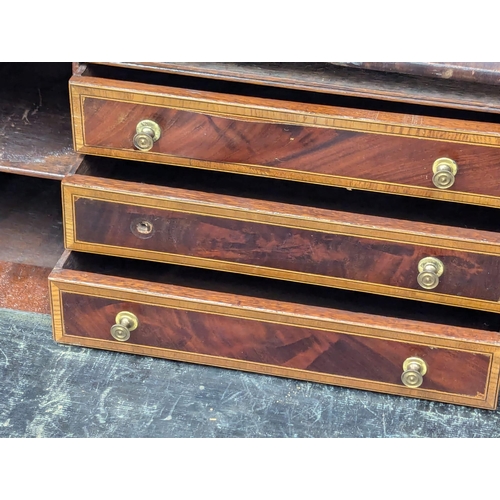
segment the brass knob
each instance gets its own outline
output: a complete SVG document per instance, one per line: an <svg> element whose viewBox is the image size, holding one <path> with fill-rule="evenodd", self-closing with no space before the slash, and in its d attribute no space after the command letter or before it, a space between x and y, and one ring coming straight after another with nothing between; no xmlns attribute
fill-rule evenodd
<svg viewBox="0 0 500 500"><path fill-rule="evenodd" d="M112 336L115 340L124 342L130 339L130 332L136 329L138 325L138 318L132 313L125 311L121 311L123 312L118 313L115 319L116 324L112 326L110 332Z"/></svg>
<svg viewBox="0 0 500 500"><path fill-rule="evenodd" d="M136 129L136 133L133 139L133 143L135 148L143 151L148 151L152 148L154 143L160 138L161 134L161 130L158 124L151 120L142 120L137 124Z"/></svg>
<svg viewBox="0 0 500 500"><path fill-rule="evenodd" d="M410 357L405 360L403 364L403 373L401 379L404 385L408 387L415 388L419 387L423 381L423 377L427 371L427 366L425 362L420 358L416 357Z"/></svg>
<svg viewBox="0 0 500 500"><path fill-rule="evenodd" d="M435 161L433 165L432 170L434 174L432 180L433 184L440 189L446 189L452 186L455 181L455 177L457 173L458 169L456 162L451 159L447 158L440 158Z"/></svg>
<svg viewBox="0 0 500 500"><path fill-rule="evenodd" d="M439 283L439 277L443 274L444 270L444 266L442 262L438 259L434 257L427 257L420 260L418 264L418 269L419 273L417 277L417 281L419 285L423 288L427 290L433 289L437 287Z"/></svg>

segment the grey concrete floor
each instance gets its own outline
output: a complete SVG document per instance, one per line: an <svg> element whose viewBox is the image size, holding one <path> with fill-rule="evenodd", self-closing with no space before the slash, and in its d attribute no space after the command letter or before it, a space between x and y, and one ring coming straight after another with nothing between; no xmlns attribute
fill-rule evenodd
<svg viewBox="0 0 500 500"><path fill-rule="evenodd" d="M369 437L500 437L500 411L483 410L399 397L165 360L56 344L52 339L50 316L0 309L0 437L26 438L31 437L132 437L136 438L159 437L294 438Z"/></svg>

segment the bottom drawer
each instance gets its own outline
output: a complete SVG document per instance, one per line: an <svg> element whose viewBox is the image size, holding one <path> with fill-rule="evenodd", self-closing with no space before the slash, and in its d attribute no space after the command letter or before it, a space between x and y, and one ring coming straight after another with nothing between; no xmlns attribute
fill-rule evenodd
<svg viewBox="0 0 500 500"><path fill-rule="evenodd" d="M66 251L49 278L55 340L64 343L159 357L375 391L492 409L496 408L498 387L500 340L496 315L433 305L422 305L381 297L369 297L356 293L226 274L196 269L85 254ZM384 311L383 316L373 311Z"/></svg>

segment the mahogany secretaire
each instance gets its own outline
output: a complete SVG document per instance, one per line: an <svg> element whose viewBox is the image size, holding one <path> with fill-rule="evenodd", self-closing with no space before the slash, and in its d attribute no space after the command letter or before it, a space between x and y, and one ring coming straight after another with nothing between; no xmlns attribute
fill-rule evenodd
<svg viewBox="0 0 500 500"><path fill-rule="evenodd" d="M59 342L153 356L490 409L497 406L500 360L500 232L496 222L500 201L500 66L495 63L383 63L268 64L204 63L77 63L69 84L74 150L85 157L79 166L62 180L65 252L49 278L55 340Z"/></svg>

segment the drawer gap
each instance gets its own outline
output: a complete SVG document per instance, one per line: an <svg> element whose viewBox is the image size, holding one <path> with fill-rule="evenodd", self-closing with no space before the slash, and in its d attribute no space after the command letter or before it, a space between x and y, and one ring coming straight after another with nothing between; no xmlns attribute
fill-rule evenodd
<svg viewBox="0 0 500 500"><path fill-rule="evenodd" d="M243 296L352 312L429 323L494 332L500 332L500 316L493 313L477 311L435 304L421 304L401 299L372 295L367 295L363 293L290 282L284 282L263 278L174 265L77 252L73 251L59 264L62 269L97 274L112 277L179 286L200 290L205 290L239 296Z"/></svg>
<svg viewBox="0 0 500 500"><path fill-rule="evenodd" d="M113 80L188 89L203 92L212 92L222 94L244 96L254 98L273 99L277 101L283 101L332 106L363 110L387 112L480 122L495 123L500 123L500 115L467 110L447 108L435 106L414 104L323 93L319 92L296 90L262 84L245 83L165 73L140 69L118 67L88 63L81 76L94 77Z"/></svg>
<svg viewBox="0 0 500 500"><path fill-rule="evenodd" d="M496 113L500 112L498 92L498 84L494 83L495 63L352 63L249 62L224 63L218 62L185 63L157 62L96 62L92 64L98 64L185 75L227 81L240 82L284 88L381 100ZM447 64L459 67L450 78L444 78L443 65L448 69ZM75 74L85 66L76 65ZM474 67L480 67L479 71L470 71ZM487 64L491 70L485 70Z"/></svg>
<svg viewBox="0 0 500 500"><path fill-rule="evenodd" d="M393 194L380 193L327 186L298 183L294 181L241 175L207 170L194 170L183 167L158 165L150 163L86 156L76 173L90 177L103 178L117 181L135 183L231 196L253 200L259 200L380 217L484 231L498 232L498 209L489 207L476 206L437 200L415 198L400 196L396 201Z"/></svg>

